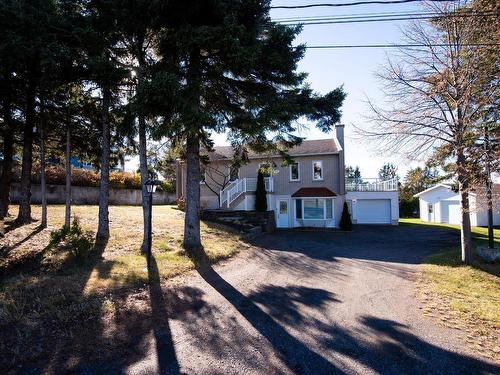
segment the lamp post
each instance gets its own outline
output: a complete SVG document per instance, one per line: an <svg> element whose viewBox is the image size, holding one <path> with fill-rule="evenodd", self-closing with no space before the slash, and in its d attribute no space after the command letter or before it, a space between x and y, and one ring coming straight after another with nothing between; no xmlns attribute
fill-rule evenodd
<svg viewBox="0 0 500 375"><path fill-rule="evenodd" d="M149 218L148 223L148 227L147 229L148 233L147 256L149 261L151 255L152 243L152 212L153 194L156 190L157 186L161 183L157 180L153 180L149 179L144 183L146 187L146 189L149 195L148 204L148 212Z"/></svg>

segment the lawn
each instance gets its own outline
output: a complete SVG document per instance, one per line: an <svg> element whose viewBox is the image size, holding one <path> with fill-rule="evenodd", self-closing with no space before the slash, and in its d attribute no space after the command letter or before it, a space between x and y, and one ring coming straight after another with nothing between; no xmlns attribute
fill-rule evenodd
<svg viewBox="0 0 500 375"><path fill-rule="evenodd" d="M83 349L102 345L109 349L115 346L122 347L141 339L151 333L149 322L152 308L151 293L153 288L161 295L168 279L188 272L196 266L181 247L184 213L173 206L155 206L153 210L153 262L148 272L146 259L140 252L142 237L142 207L124 206L110 206L110 239L104 251L96 254L92 253L84 260L76 261L68 251L48 247L51 231L61 228L64 218L64 206L53 205L48 208L49 227L41 231L38 227L38 222L8 230L0 248L0 368L11 368L16 363L35 363L40 360L59 358L60 362L50 366L77 366L78 358L90 355ZM201 223L202 240L208 261L213 263L233 256L242 249L249 246L242 241L239 233L224 227L208 223ZM98 208L94 206L75 206L72 213L92 238L97 226ZM133 328L134 333L119 337L125 323L127 330ZM40 206L33 206L33 218L40 218ZM68 347L72 347L71 359L63 354ZM81 346L82 353L75 356L75 346ZM125 314L134 318L122 319ZM16 207L10 213L15 217ZM79 343L74 342L78 335Z"/></svg>
<svg viewBox="0 0 500 375"><path fill-rule="evenodd" d="M424 304L424 311L429 315L436 317L442 324L462 330L465 334L467 342L482 355L500 362L500 264L487 263L475 256L472 267L463 265L460 260L460 250L458 246L452 249L445 249L441 252L427 258L422 268L422 272L418 285L418 294ZM459 232L459 226L447 224L424 223L417 219L400 219L401 225L432 225ZM487 228L473 227L472 232L474 245L487 245ZM494 229L495 245L500 247L500 229Z"/></svg>

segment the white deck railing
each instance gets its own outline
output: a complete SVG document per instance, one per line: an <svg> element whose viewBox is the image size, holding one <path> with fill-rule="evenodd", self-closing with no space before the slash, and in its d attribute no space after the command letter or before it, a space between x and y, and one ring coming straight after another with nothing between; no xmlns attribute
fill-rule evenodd
<svg viewBox="0 0 500 375"><path fill-rule="evenodd" d="M383 180L377 179L364 178L362 179L346 179L345 187L346 191L398 191L398 179Z"/></svg>
<svg viewBox="0 0 500 375"><path fill-rule="evenodd" d="M226 188L220 191L220 207L227 206L225 207L229 208L231 203L237 199L241 194L248 192L252 192L256 191L257 183L257 178L244 178L232 181ZM265 184L266 192L273 192L274 187L273 178L271 177L265 177L264 180Z"/></svg>

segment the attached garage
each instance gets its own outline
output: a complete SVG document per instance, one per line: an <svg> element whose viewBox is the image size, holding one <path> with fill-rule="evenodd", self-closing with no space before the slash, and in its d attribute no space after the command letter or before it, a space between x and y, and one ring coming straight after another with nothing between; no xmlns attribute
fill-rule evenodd
<svg viewBox="0 0 500 375"><path fill-rule="evenodd" d="M346 199L353 224L373 224L394 225L398 225L399 215L399 195L397 190L395 191L349 191L346 195Z"/></svg>
<svg viewBox="0 0 500 375"><path fill-rule="evenodd" d="M359 199L356 206L357 216L357 224L391 224L391 201L388 199Z"/></svg>

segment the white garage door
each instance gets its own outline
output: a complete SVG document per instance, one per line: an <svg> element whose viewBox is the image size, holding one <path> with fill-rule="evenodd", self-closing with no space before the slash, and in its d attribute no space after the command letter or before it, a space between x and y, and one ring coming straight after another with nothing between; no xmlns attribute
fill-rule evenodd
<svg viewBox="0 0 500 375"><path fill-rule="evenodd" d="M459 201L442 201L441 204L442 210L441 219L443 223L457 224L461 224L461 207Z"/></svg>
<svg viewBox="0 0 500 375"><path fill-rule="evenodd" d="M357 223L362 224L391 224L391 207L390 200L386 199L364 199L357 201Z"/></svg>

